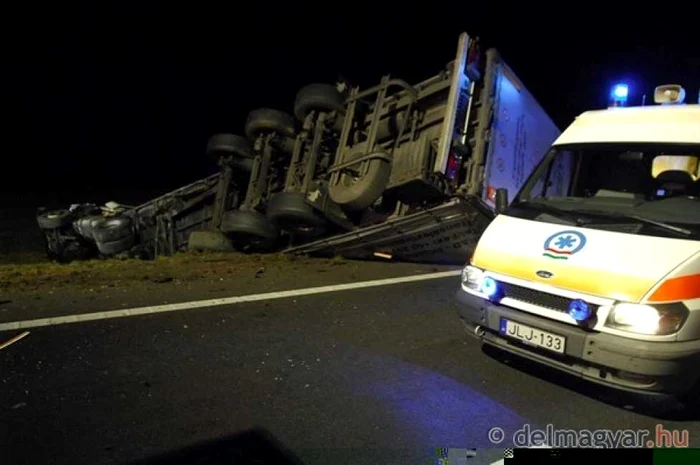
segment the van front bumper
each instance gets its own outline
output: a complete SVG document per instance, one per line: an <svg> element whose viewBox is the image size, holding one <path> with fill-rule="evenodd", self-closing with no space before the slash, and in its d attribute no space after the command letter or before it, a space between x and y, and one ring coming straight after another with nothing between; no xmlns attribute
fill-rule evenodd
<svg viewBox="0 0 700 465"><path fill-rule="evenodd" d="M468 334L487 344L599 384L636 393L668 395L681 395L693 388L700 375L697 369L700 364L700 340L677 342L653 342L636 340L609 334L591 331L502 305L495 304L459 289L456 297L460 303L459 315L465 325ZM499 333L500 323L503 318L566 337L565 353L561 354L533 347Z"/></svg>

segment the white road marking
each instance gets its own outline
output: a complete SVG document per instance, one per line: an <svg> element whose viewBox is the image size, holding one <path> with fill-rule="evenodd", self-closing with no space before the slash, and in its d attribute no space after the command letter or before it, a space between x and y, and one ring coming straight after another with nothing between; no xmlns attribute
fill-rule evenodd
<svg viewBox="0 0 700 465"><path fill-rule="evenodd" d="M0 323L0 331L15 330L20 329L99 320L159 313L201 308L277 299L373 287L435 279L457 276L461 274L461 270L448 271L394 278L300 289L215 299L186 302L90 313L70 315L4 323Z"/></svg>

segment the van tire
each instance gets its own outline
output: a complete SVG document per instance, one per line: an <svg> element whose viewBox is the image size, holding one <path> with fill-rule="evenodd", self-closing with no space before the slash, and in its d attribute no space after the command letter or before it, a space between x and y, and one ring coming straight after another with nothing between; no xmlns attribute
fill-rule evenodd
<svg viewBox="0 0 700 465"><path fill-rule="evenodd" d="M642 402L645 406L650 407L655 413L668 414L668 413L689 415L696 419L700 411L700 387L697 381L694 386L687 392L682 394L657 396L650 395L642 396Z"/></svg>
<svg viewBox="0 0 700 465"><path fill-rule="evenodd" d="M306 86L299 90L296 97L294 107L294 114L298 120L303 121L311 111L320 111L327 112L336 111L340 113L345 113L345 99L341 93L333 86L325 83L315 83Z"/></svg>
<svg viewBox="0 0 700 465"><path fill-rule="evenodd" d="M375 158L368 161L369 165L367 172L356 179L351 174L345 173L340 173L337 182L332 182L329 186L329 195L332 201L345 208L352 211L362 210L372 205L375 201L381 197L389 181L391 170L391 165L387 160Z"/></svg>
<svg viewBox="0 0 700 465"><path fill-rule="evenodd" d="M232 134L217 134L211 137L208 142L206 151L208 155L217 158L224 156L232 156L249 159L254 158L253 148L249 140L244 137Z"/></svg>
<svg viewBox="0 0 700 465"><path fill-rule="evenodd" d="M245 126L245 134L249 140L254 140L262 134L275 133L285 138L292 139L295 137L296 131L294 119L286 113L274 109L266 108L260 108L249 113Z"/></svg>
<svg viewBox="0 0 700 465"><path fill-rule="evenodd" d="M272 196L267 208L267 217L281 229L288 232L299 236L310 237L315 237L323 234L326 230L326 220L306 201L304 193L282 192Z"/></svg>

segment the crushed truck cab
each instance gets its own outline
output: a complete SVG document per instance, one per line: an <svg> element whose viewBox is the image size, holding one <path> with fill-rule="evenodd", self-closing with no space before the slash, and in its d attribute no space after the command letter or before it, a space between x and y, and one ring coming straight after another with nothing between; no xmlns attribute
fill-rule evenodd
<svg viewBox="0 0 700 465"><path fill-rule="evenodd" d="M618 107L583 113L559 137L510 204L502 190L498 216L487 227L462 274L459 313L468 333L485 343L600 384L638 393L671 395L687 400L698 395L700 372L700 105L682 105L658 101L671 93L657 90L657 101L665 105L638 107Z"/></svg>

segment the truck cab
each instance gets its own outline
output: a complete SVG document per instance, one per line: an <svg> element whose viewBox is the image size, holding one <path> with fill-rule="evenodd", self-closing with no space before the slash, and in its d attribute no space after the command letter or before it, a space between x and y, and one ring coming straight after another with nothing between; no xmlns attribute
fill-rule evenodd
<svg viewBox="0 0 700 465"><path fill-rule="evenodd" d="M678 85L660 86L655 92L656 105L633 107L619 105L623 92L617 91L617 100L611 108L582 113L559 137L510 203L504 190L499 191L496 216L481 237L461 277L459 314L469 334L482 342L600 384L632 392L676 397L687 402L699 394L700 365L700 104L683 105L684 90Z"/></svg>

